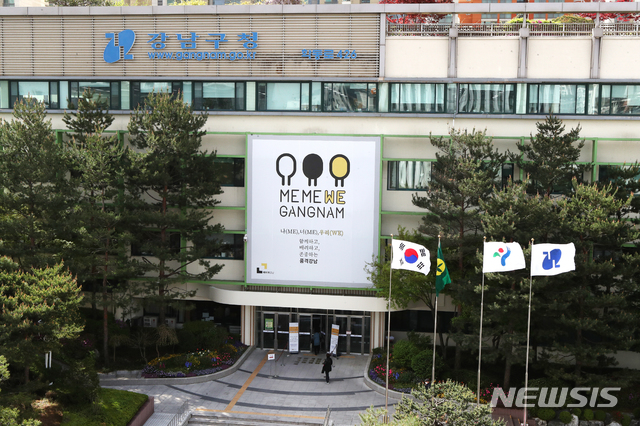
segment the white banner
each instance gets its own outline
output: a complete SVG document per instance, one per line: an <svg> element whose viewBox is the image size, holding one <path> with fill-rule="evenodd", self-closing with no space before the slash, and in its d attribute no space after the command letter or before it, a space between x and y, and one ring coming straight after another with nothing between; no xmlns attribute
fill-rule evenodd
<svg viewBox="0 0 640 426"><path fill-rule="evenodd" d="M366 288L371 286L364 268L378 251L380 150L380 140L376 137L331 137L251 135L248 142L248 235L247 283L256 283Z"/></svg>
<svg viewBox="0 0 640 426"><path fill-rule="evenodd" d="M337 355L337 349L339 334L339 325L335 324L332 324L331 336L330 345L330 351L328 351L332 354Z"/></svg>
<svg viewBox="0 0 640 426"><path fill-rule="evenodd" d="M289 323L289 353L299 353L299 327L297 322L293 323Z"/></svg>
<svg viewBox="0 0 640 426"><path fill-rule="evenodd" d="M536 244L532 245L531 262L531 276L550 276L575 270L575 247L573 243L567 244Z"/></svg>

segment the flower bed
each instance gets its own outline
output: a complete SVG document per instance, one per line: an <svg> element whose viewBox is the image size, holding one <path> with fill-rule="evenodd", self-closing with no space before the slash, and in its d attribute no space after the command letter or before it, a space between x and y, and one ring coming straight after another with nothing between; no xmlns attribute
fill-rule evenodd
<svg viewBox="0 0 640 426"><path fill-rule="evenodd" d="M247 346L229 336L224 344L219 348L214 350L201 350L196 352L184 354L171 354L156 358L149 362L142 370L141 376L145 378L169 378L190 377L206 375L212 374L226 369L232 366L241 356L247 348Z"/></svg>

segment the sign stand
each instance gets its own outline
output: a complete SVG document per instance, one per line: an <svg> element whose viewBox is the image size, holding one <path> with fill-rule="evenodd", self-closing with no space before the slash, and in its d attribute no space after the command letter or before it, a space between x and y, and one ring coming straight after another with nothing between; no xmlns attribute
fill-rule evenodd
<svg viewBox="0 0 640 426"><path fill-rule="evenodd" d="M277 372L276 360L276 356L274 352L269 352L268 355L268 361L273 361L275 362L271 363L271 378L275 378L278 377ZM274 374L274 370L275 368L275 372Z"/></svg>

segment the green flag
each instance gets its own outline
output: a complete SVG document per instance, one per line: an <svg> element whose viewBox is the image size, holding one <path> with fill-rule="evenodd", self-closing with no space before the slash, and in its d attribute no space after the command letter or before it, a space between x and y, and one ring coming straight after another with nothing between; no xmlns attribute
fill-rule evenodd
<svg viewBox="0 0 640 426"><path fill-rule="evenodd" d="M451 281L448 270L445 263L442 252L440 244L439 243L437 254L436 280L436 297L440 296L439 295L440 291L442 291L447 284L451 283Z"/></svg>

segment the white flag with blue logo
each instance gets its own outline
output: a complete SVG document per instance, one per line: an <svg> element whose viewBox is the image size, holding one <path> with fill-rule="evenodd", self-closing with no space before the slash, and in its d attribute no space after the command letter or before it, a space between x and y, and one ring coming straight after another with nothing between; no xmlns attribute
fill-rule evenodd
<svg viewBox="0 0 640 426"><path fill-rule="evenodd" d="M495 242L485 242L483 254L483 273L496 272L507 272L526 268L526 264L524 254L520 245L516 242L511 243Z"/></svg>
<svg viewBox="0 0 640 426"><path fill-rule="evenodd" d="M531 263L531 276L551 276L575 270L575 247L573 243L567 244L536 244L532 245Z"/></svg>
<svg viewBox="0 0 640 426"><path fill-rule="evenodd" d="M424 246L406 241L393 239L392 242L392 256L391 269L404 269L419 272L428 275L430 268L430 253Z"/></svg>

